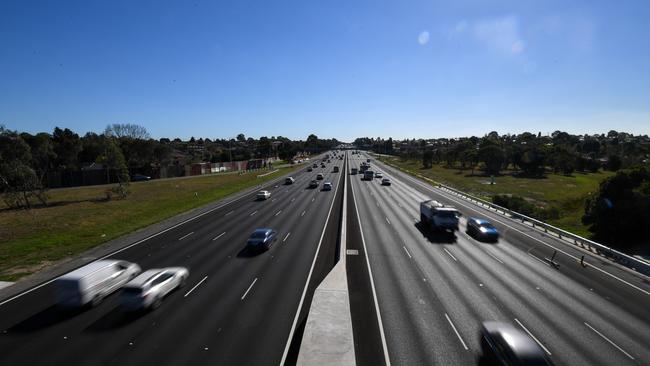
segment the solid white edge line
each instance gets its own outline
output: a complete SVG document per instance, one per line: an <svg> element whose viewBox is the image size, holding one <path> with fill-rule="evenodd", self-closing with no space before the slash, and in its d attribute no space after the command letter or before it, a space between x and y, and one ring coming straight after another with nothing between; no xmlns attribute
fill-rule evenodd
<svg viewBox="0 0 650 366"><path fill-rule="evenodd" d="M193 287L183 296L186 297L192 292L208 278L207 274L206 276Z"/></svg>
<svg viewBox="0 0 650 366"><path fill-rule="evenodd" d="M502 264L504 264L504 262L497 257L488 251L486 250L484 251L490 256L497 261Z"/></svg>
<svg viewBox="0 0 650 366"><path fill-rule="evenodd" d="M370 280L373 297L377 318L383 350L385 362L386 366L390 366L390 360L387 345L383 324L377 298L375 286L371 268L369 260L368 253L363 232L363 227L360 218L357 205L355 192L353 184L350 184L351 189L360 231L365 256Z"/></svg>
<svg viewBox="0 0 650 366"><path fill-rule="evenodd" d="M445 248L442 249L453 259L453 260L457 262L457 259Z"/></svg>
<svg viewBox="0 0 650 366"><path fill-rule="evenodd" d="M242 294L241 300L245 300L244 299L252 288L257 281L259 279L256 277L252 282L248 288L243 295Z"/></svg>
<svg viewBox="0 0 650 366"><path fill-rule="evenodd" d="M263 185L259 185L251 188L251 191L211 209L197 215L189 218L168 228L144 238L124 247L107 254L88 263L86 265L97 261L105 259L138 245L150 239L158 236L169 231L203 216L211 213L226 206L242 199L256 193ZM55 281L59 276L56 277L15 295L1 302L0 301L0 306L23 296L41 288ZM235 211L231 210L227 215ZM182 212L178 215L184 214ZM278 180L282 179L281 176Z"/></svg>
<svg viewBox="0 0 650 366"><path fill-rule="evenodd" d="M615 343L608 338L597 330L588 324L589 323L584 322L585 325L615 347L624 354L631 359L634 360L634 357L632 356L620 347Z"/></svg>
<svg viewBox="0 0 650 366"><path fill-rule="evenodd" d="M404 245L403 248L410 259L411 257L412 259L412 257L408 250Z"/></svg>
<svg viewBox="0 0 650 366"><path fill-rule="evenodd" d="M195 232L191 232L179 238L178 241L180 241L188 237L194 233Z"/></svg>
<svg viewBox="0 0 650 366"><path fill-rule="evenodd" d="M517 318L514 318L514 319L526 332L548 355L552 355L550 351L530 332Z"/></svg>
<svg viewBox="0 0 650 366"><path fill-rule="evenodd" d="M226 234L226 232L223 232L217 236L216 237L211 240L214 241L218 239L222 236Z"/></svg>
<svg viewBox="0 0 650 366"><path fill-rule="evenodd" d="M407 174L402 172L403 176L407 179L425 189L445 197L450 200L455 202L468 209L480 214L483 213L476 208L471 207L458 200L457 198L450 195L445 191L435 189L435 188L425 183L421 182ZM553 249L574 259L579 261L579 258L559 249L552 245L530 235L508 224L493 217L491 217L492 220L501 224L525 236ZM635 285L616 276L590 263L588 266L629 286L649 296L650 292L640 288ZM569 244L559 242L565 245ZM397 169L390 167L395 170ZM553 238L551 239L558 240Z"/></svg>
<svg viewBox="0 0 650 366"><path fill-rule="evenodd" d="M326 229L331 215L332 210L338 190L339 186L338 182L333 196L325 223L323 227L319 241L316 250L303 291L301 297L292 325L283 353L280 364L280 366L283 366L287 358L292 339L294 334L307 291L308 287L319 252ZM346 181L344 176L344 185L345 187ZM302 212L301 216L303 216L305 211Z"/></svg>
<svg viewBox="0 0 650 366"><path fill-rule="evenodd" d="M453 323L447 313L445 313L445 316L447 320L451 326L461 343L465 350L469 350L469 349L461 336Z"/></svg>

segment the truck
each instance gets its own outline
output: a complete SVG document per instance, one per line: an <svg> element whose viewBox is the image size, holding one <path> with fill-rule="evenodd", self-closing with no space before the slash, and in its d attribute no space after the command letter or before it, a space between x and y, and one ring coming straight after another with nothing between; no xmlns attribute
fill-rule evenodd
<svg viewBox="0 0 650 366"><path fill-rule="evenodd" d="M445 205L435 200L427 200L420 203L421 224L426 228L436 231L454 231L458 230L460 212L452 206Z"/></svg>
<svg viewBox="0 0 650 366"><path fill-rule="evenodd" d="M372 181L374 178L374 172L371 170L366 170L364 173L363 180L368 180Z"/></svg>

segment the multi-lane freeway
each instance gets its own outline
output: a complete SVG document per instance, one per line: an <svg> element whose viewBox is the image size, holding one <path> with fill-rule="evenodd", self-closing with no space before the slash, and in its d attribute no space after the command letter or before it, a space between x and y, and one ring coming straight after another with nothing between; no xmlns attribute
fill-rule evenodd
<svg viewBox="0 0 650 366"><path fill-rule="evenodd" d="M295 183L286 186L281 179L262 188L271 191L271 198L257 202L254 191L195 219L162 233L109 257L138 263L144 269L183 265L191 271L186 286L165 299L161 307L152 312L132 315L121 311L118 305L118 295L111 295L97 307L80 311L64 312L55 307L53 283L46 284L0 304L0 365L58 365L67 364L90 365L253 365L280 364L283 359L296 357L289 352L290 339L304 321L313 289L331 267L335 252L338 208L334 197L341 201L340 177L344 174L343 160L338 159L309 173L304 166L294 173ZM260 227L271 227L278 231L277 240L269 251L258 254L245 250L246 240L253 230ZM331 181L335 187L330 191L307 188L308 184L318 173L324 173L323 182ZM339 166L341 173L332 172L334 166Z"/></svg>
<svg viewBox="0 0 650 366"><path fill-rule="evenodd" d="M352 306L353 327L376 330L380 336L355 334L358 349L378 349L384 362L396 365L475 365L481 353L478 335L481 323L487 320L497 320L511 323L534 338L555 363L561 365L623 365L650 364L650 284L644 278L517 222L435 188L373 159L371 165L375 172L380 171L392 180L392 186L382 186L379 179L363 182L361 175L351 176L351 188L360 234L347 245L357 248L360 256L367 255L368 273L371 278L377 309L368 312L374 301L367 301L363 308ZM456 207L462 214L460 229L453 237L432 234L420 227L419 202L434 199ZM466 217L488 218L500 230L501 238L497 244L480 242L465 233ZM358 364L377 364L377 354L357 352ZM356 154L350 156L350 168L358 167L371 156ZM557 270L544 260L554 255L560 266ZM357 271L360 261L348 261L348 272ZM368 326L368 316L378 317L375 328ZM580 257L586 254L587 267L580 265Z"/></svg>
<svg viewBox="0 0 650 366"><path fill-rule="evenodd" d="M391 186L381 186L379 178L363 182L360 175L349 175L347 211L347 267L356 357L358 365L475 365L481 354L478 335L483 320L504 320L530 335L557 365L633 365L650 364L650 283L643 277L525 225L433 187L373 159L372 166L393 181ZM336 158L324 168L295 171L295 183L286 186L281 179L259 188L271 191L269 200L256 201L254 192L237 197L200 216L166 230L110 256L137 263L144 269L181 265L191 270L186 286L170 295L156 311L132 315L121 311L115 294L96 307L76 312L63 312L55 306L53 284L47 283L0 303L0 365L80 364L95 365L166 364L273 365L294 363L313 290L332 266L335 259L344 180L340 178L371 156L347 153L347 163ZM462 214L460 229L454 236L433 234L419 225L419 202L432 198L456 207ZM497 244L480 242L464 232L467 217L488 218L502 234ZM278 239L269 251L257 254L245 250L246 237L257 227L271 227L278 231ZM306 188L319 172L335 186L330 192ZM553 255L560 268L554 268L545 260ZM586 265L579 263L584 254Z"/></svg>

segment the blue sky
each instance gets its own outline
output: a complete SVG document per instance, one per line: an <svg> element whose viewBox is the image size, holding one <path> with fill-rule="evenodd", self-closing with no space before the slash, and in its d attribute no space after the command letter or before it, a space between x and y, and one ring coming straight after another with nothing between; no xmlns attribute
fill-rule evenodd
<svg viewBox="0 0 650 366"><path fill-rule="evenodd" d="M303 140L311 133L347 141L362 136L404 138L482 135L493 130L503 133L567 131L573 133L601 133L613 129L639 134L650 133L650 1L557 1L553 0L481 1L383 1L379 0L283 1L50 1L4 0L0 2L0 124L26 132L51 131L55 126L68 127L78 132L101 131L109 123L135 123L145 126L153 137L232 137L241 132L252 137L280 135Z"/></svg>

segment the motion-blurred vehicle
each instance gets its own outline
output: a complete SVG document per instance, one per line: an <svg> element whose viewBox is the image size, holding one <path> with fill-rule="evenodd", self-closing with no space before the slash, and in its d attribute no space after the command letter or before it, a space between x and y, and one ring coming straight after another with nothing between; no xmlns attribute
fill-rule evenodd
<svg viewBox="0 0 650 366"><path fill-rule="evenodd" d="M452 206L447 206L435 200L428 200L420 203L421 223L423 226L432 230L449 230L454 231L458 230L458 226L460 213Z"/></svg>
<svg viewBox="0 0 650 366"><path fill-rule="evenodd" d="M316 164L315 162L312 166L313 168L317 168L318 166L317 162Z"/></svg>
<svg viewBox="0 0 650 366"><path fill-rule="evenodd" d="M312 172L313 170L313 168L312 167L308 167L307 170L307 172Z"/></svg>
<svg viewBox="0 0 650 366"><path fill-rule="evenodd" d="M367 170L364 172L363 179L364 180L373 180L374 176L374 172L371 170Z"/></svg>
<svg viewBox="0 0 650 366"><path fill-rule="evenodd" d="M358 173L358 169L356 168L351 168L351 170L350 174L353 175L357 175Z"/></svg>
<svg viewBox="0 0 650 366"><path fill-rule="evenodd" d="M323 185L323 186L322 190L325 191L331 191L332 189L332 183L330 182L325 182Z"/></svg>
<svg viewBox="0 0 650 366"><path fill-rule="evenodd" d="M324 179L324 175L322 173L318 173L316 177L317 180L321 180Z"/></svg>
<svg viewBox="0 0 650 366"><path fill-rule="evenodd" d="M368 163L372 162L370 161L372 160L368 158L366 161Z"/></svg>
<svg viewBox="0 0 650 366"><path fill-rule="evenodd" d="M292 177L289 177L285 178L285 184L289 185L294 183L295 181L296 180Z"/></svg>
<svg viewBox="0 0 650 366"><path fill-rule="evenodd" d="M544 351L529 335L511 325L506 323L489 321L483 323L480 336L480 340L482 352L483 362L492 365L498 365L545 366L553 364Z"/></svg>
<svg viewBox="0 0 650 366"><path fill-rule="evenodd" d="M148 176L141 174L135 174L131 177L131 181L135 182L144 181L148 181L152 179L150 176Z"/></svg>
<svg viewBox="0 0 650 366"><path fill-rule="evenodd" d="M259 191L256 196L257 200L265 200L269 198L270 198L271 194L269 191L263 190L261 191Z"/></svg>
<svg viewBox="0 0 650 366"><path fill-rule="evenodd" d="M67 307L82 307L87 305L96 306L106 297L123 286L127 282L137 276L142 271L137 264L120 260L100 260L86 265L62 276L56 279L55 283L57 302L60 306Z"/></svg>
<svg viewBox="0 0 650 366"><path fill-rule="evenodd" d="M487 220L478 218L470 217L467 221L467 225L466 232L470 235L482 240L491 241L497 241L499 237L499 233L497 229Z"/></svg>
<svg viewBox="0 0 650 366"><path fill-rule="evenodd" d="M251 235L247 241L246 245L251 249L256 250L268 250L277 236L277 232L270 228L259 228L254 231Z"/></svg>
<svg viewBox="0 0 650 366"><path fill-rule="evenodd" d="M383 178L383 174L380 172L376 172L375 174L375 178Z"/></svg>
<svg viewBox="0 0 650 366"><path fill-rule="evenodd" d="M174 290L184 286L189 275L189 271L183 267L167 267L169 268L153 269L147 270L126 284L121 291L120 302L121 307L125 310L130 311L150 309L152 310L158 308L161 304L164 298Z"/></svg>
<svg viewBox="0 0 650 366"><path fill-rule="evenodd" d="M339 167L338 166L334 166L333 168L333 172L336 173L340 172L339 171Z"/></svg>
<svg viewBox="0 0 650 366"><path fill-rule="evenodd" d="M388 178L383 178L381 182L382 185L391 185L391 180Z"/></svg>
<svg viewBox="0 0 650 366"><path fill-rule="evenodd" d="M316 180L311 180L309 186L309 188L317 188L319 184L320 183Z"/></svg>

